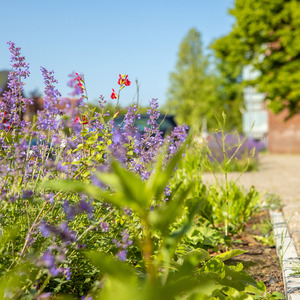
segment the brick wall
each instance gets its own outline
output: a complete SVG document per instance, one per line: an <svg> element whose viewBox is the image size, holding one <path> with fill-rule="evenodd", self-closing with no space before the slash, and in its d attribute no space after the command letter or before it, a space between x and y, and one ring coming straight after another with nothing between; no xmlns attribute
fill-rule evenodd
<svg viewBox="0 0 300 300"><path fill-rule="evenodd" d="M268 149L270 153L287 154L300 154L300 114L298 114L286 121L284 120L287 115L287 111L284 111L277 115L269 111L268 116L268 123L269 127L268 138Z"/></svg>

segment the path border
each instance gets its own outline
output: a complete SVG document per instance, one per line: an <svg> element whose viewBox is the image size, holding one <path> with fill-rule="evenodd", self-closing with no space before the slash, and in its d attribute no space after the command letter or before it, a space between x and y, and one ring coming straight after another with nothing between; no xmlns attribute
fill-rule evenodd
<svg viewBox="0 0 300 300"><path fill-rule="evenodd" d="M286 298L289 300L300 300L300 274L291 275L295 272L294 265L298 265L300 268L300 260L297 253L294 243L290 236L286 223L281 212L275 211L270 210L269 212L273 226L274 235L276 244L276 249L279 260L282 260L282 271L285 293Z"/></svg>

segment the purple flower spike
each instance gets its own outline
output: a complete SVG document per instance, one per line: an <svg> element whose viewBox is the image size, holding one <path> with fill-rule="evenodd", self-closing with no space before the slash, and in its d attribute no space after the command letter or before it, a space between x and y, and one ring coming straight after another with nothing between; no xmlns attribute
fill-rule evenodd
<svg viewBox="0 0 300 300"><path fill-rule="evenodd" d="M54 86L57 82L53 75L55 71L47 71L45 68L41 67L41 71L44 78L44 81L46 86L44 91L45 95L44 100L44 111L38 111L37 123L40 129L45 130L49 129L50 130L58 130L59 126L56 116L63 114L57 107L59 102L59 98L61 95L57 89Z"/></svg>

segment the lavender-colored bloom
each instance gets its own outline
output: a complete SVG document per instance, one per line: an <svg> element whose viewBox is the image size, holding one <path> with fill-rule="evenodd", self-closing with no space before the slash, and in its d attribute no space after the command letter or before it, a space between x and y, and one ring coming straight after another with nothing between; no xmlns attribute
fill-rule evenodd
<svg viewBox="0 0 300 300"><path fill-rule="evenodd" d="M122 250L117 253L117 257L122 261L126 261L127 257L127 251L126 250Z"/></svg>
<svg viewBox="0 0 300 300"><path fill-rule="evenodd" d="M103 232L108 232L109 230L109 224L106 222L102 222L100 223L101 229Z"/></svg>
<svg viewBox="0 0 300 300"><path fill-rule="evenodd" d="M116 239L113 239L113 241L120 250L119 251L117 254L117 256L121 261L125 261L127 258L127 250L130 245L132 245L132 241L129 239L129 235L127 230L126 230L121 233L122 237L122 238L121 242Z"/></svg>
<svg viewBox="0 0 300 300"><path fill-rule="evenodd" d="M130 208L126 207L124 207L123 210L124 214L129 215L127 216L131 216L132 212Z"/></svg>
<svg viewBox="0 0 300 300"><path fill-rule="evenodd" d="M45 68L41 67L41 71L44 78L44 82L46 86L44 91L45 95L44 100L44 111L38 111L38 115L37 122L39 128L43 130L48 130L46 129L54 130L58 130L59 126L56 117L57 116L62 114L61 110L58 109L58 105L60 94L58 90L54 86L57 82L53 75L55 71L47 71Z"/></svg>
<svg viewBox="0 0 300 300"><path fill-rule="evenodd" d="M86 248L86 244L77 244L76 247L78 249L85 249Z"/></svg>
<svg viewBox="0 0 300 300"><path fill-rule="evenodd" d="M55 259L54 256L50 250L46 250L43 255L42 258L43 263L46 267L50 269L51 268L53 268L55 263Z"/></svg>
<svg viewBox="0 0 300 300"><path fill-rule="evenodd" d="M50 193L46 195L45 196L45 200L48 200L50 203L51 204L55 203L54 202L54 193Z"/></svg>
<svg viewBox="0 0 300 300"><path fill-rule="evenodd" d="M99 97L98 104L99 102L99 107L103 109L105 107L106 101L107 100L105 100L103 95L100 95Z"/></svg>
<svg viewBox="0 0 300 300"><path fill-rule="evenodd" d="M71 276L72 273L70 268L65 268L63 272L65 275L67 280L70 280Z"/></svg>
<svg viewBox="0 0 300 300"><path fill-rule="evenodd" d="M25 199L30 199L33 195L33 191L31 190L25 190L24 192L23 190L22 198Z"/></svg>
<svg viewBox="0 0 300 300"><path fill-rule="evenodd" d="M64 202L62 206L67 218L67 219L72 220L74 219L76 214L75 207L73 207L70 205L68 200L64 201Z"/></svg>
<svg viewBox="0 0 300 300"><path fill-rule="evenodd" d="M92 215L93 211L93 207L89 202L82 200L79 202L78 209L81 212L85 212L90 216Z"/></svg>
<svg viewBox="0 0 300 300"><path fill-rule="evenodd" d="M72 206L70 205L69 201L65 200L63 204L63 208L67 218L72 221L75 217L77 215L84 212L87 213L91 218L93 211L93 207L90 203L85 201L86 200L82 200L78 203Z"/></svg>
<svg viewBox="0 0 300 300"><path fill-rule="evenodd" d="M118 248L119 248L121 244L120 243L117 239L113 239L112 241L113 241Z"/></svg>
<svg viewBox="0 0 300 300"><path fill-rule="evenodd" d="M51 275L55 277L56 276L60 274L61 272L61 268L57 268L54 266L52 267L51 267L49 271L50 271Z"/></svg>
<svg viewBox="0 0 300 300"><path fill-rule="evenodd" d="M53 293L48 292L50 293L44 293L39 295L36 299L39 300L49 300L51 298L52 294Z"/></svg>
<svg viewBox="0 0 300 300"><path fill-rule="evenodd" d="M244 137L242 135L232 134L225 134L224 137L222 131L213 135L213 138L208 141L208 146L212 155L209 155L210 160L217 160L220 164L224 159L222 147L222 141L224 138L225 144L225 152L227 157L229 158L233 156L238 159L248 158L252 157L253 151L255 151L255 158L257 158L258 152L263 150L265 147L264 143L255 141L250 137L248 137L244 140ZM243 140L243 144L240 146Z"/></svg>
<svg viewBox="0 0 300 300"><path fill-rule="evenodd" d="M25 79L30 75L29 68L29 64L25 62L25 57L21 55L19 47L15 47L15 44L12 42L8 42L9 46L9 50L11 53L11 62L12 70L9 74L8 79L8 86L9 90L3 93L3 96L0 102L0 120L4 120L0 123L1 129L8 130L12 129L14 130L18 130L30 123L21 120L21 116L25 111L27 105L33 101L23 97L23 91L24 83L21 79Z"/></svg>
<svg viewBox="0 0 300 300"><path fill-rule="evenodd" d="M51 232L51 228L47 223L43 222L42 222L39 228L41 232L44 237L48 237L49 236Z"/></svg>
<svg viewBox="0 0 300 300"><path fill-rule="evenodd" d="M83 296L82 295L81 300L91 300L94 298L91 296Z"/></svg>
<svg viewBox="0 0 300 300"><path fill-rule="evenodd" d="M171 190L169 185L167 185L164 190L164 193L166 197L165 196L164 202L168 201L171 194Z"/></svg>
<svg viewBox="0 0 300 300"><path fill-rule="evenodd" d="M75 241L76 240L75 236L75 232L70 230L68 227L67 223L61 223L57 228L58 233L64 243L71 243Z"/></svg>

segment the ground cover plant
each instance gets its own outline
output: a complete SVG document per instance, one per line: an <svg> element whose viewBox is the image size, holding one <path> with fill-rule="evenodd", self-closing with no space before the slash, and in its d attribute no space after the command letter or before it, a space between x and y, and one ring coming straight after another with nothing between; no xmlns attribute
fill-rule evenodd
<svg viewBox="0 0 300 300"><path fill-rule="evenodd" d="M137 105L128 107L122 124L118 125L113 121L119 114L119 102L122 90L130 87L131 83L127 75L120 74L117 82L119 89L112 89L111 99L117 104L110 114L104 109L105 99L100 95L99 111L88 107L83 74L73 73L70 84L80 97L77 107L68 110L55 85L54 72L41 68L45 83L44 106L32 120L24 120L23 115L30 100L23 97L24 80L30 75L29 66L13 42L9 42L12 66L9 78L9 89L4 92L0 104L0 155L1 163L0 178L1 192L0 247L0 294L3 299L49 299L57 297L71 299L245 299L280 298L279 294L268 295L262 282L257 282L243 270L243 264L227 265L226 261L242 253L239 249L230 250L230 237L242 229L241 223L252 215L258 196L253 189L247 194L227 182L224 190L209 188L203 184L197 167L200 163L199 150L193 142L192 134L187 138L187 126L178 126L168 136L163 136L157 121L159 115L157 99L151 99L148 111L149 118L148 125L141 133L135 126L135 119L139 117ZM217 249L225 250L216 255L209 255ZM238 217L243 209L243 220Z"/></svg>

